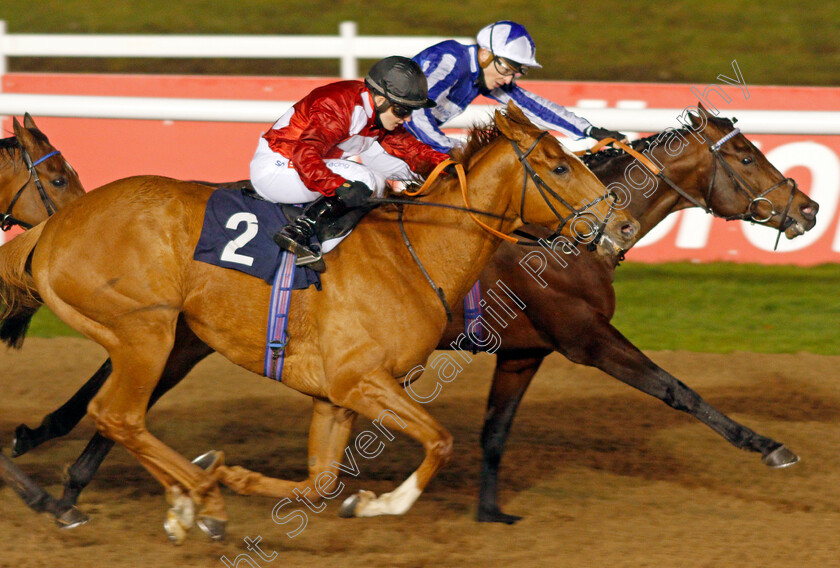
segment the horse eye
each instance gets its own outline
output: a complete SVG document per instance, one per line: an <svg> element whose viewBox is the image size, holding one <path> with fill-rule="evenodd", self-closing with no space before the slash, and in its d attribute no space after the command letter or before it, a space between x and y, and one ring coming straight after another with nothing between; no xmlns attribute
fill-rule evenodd
<svg viewBox="0 0 840 568"><path fill-rule="evenodd" d="M55 179L51 180L51 184L55 187L58 188L62 188L66 186L67 186L67 182L66 178L62 177L60 177Z"/></svg>
<svg viewBox="0 0 840 568"><path fill-rule="evenodd" d="M569 167L563 164L558 166L553 170L553 173L557 175L561 175L569 173Z"/></svg>
<svg viewBox="0 0 840 568"><path fill-rule="evenodd" d="M741 163L744 165L748 165L750 164L754 161L752 157L748 156L741 159Z"/></svg>

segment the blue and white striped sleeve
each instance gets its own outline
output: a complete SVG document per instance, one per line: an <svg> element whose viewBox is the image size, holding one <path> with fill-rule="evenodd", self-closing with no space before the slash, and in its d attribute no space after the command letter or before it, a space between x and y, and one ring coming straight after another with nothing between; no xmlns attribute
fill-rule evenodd
<svg viewBox="0 0 840 568"><path fill-rule="evenodd" d="M512 99L524 112L533 123L543 129L560 131L578 139L585 138L587 130L592 126L590 122L584 118L578 116L564 107L530 92L514 84L495 89L489 93L490 97L505 105Z"/></svg>
<svg viewBox="0 0 840 568"><path fill-rule="evenodd" d="M418 55L415 59L420 65L427 79L429 94L429 98L435 101L437 106L431 109L419 109L412 113L411 121L404 125L406 129L422 142L441 152L447 152L462 143L458 140L447 136L440 130L440 125L451 117L453 104L448 100L448 94L457 80L459 72L457 58L451 53L433 54L427 59L422 58L425 52ZM455 109L457 115L463 109Z"/></svg>

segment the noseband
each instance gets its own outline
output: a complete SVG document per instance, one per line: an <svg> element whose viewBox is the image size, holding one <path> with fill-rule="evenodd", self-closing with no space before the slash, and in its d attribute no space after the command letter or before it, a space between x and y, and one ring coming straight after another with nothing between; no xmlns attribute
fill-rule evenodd
<svg viewBox="0 0 840 568"><path fill-rule="evenodd" d="M0 215L0 230L7 231L14 226L19 226L25 229L31 229L32 225L13 217L11 213L16 203L32 179L37 189L42 202L46 209L48 216L52 216L57 211L57 207L48 195L39 177L36 167L47 159L60 154L60 151L55 150L33 162L26 148L18 141L18 146L20 149L22 158L28 169L29 174L26 180L11 200L6 212Z"/></svg>
<svg viewBox="0 0 840 568"><path fill-rule="evenodd" d="M796 181L791 178L785 178L763 191L757 190L738 174L722 155L720 151L721 147L740 133L740 128L735 128L716 142L712 142L703 131L704 139L714 158L714 168L707 190L704 195L705 205L690 195L672 181L660 171L657 175L683 198L711 215L728 220L742 220L760 224L767 224L776 214L782 214L782 219L776 241L777 246L781 235L795 220L788 215L797 187ZM749 198L749 202L744 212L739 214L728 216L720 215L713 211L710 205L717 175L718 165L722 167L734 187ZM775 190L790 184L791 189L784 212L779 212L774 209L772 203L766 196ZM770 205L771 212L764 218L756 218L753 211L757 211L757 205L763 201Z"/></svg>
<svg viewBox="0 0 840 568"><path fill-rule="evenodd" d="M527 159L547 132L543 131L525 152L520 149L516 142L509 140L524 170L520 209L520 219L527 224L525 216L525 203L528 178L532 180L546 204L559 221L558 226L549 238L549 242L559 236L566 223L575 219L580 218L599 203L607 198L606 194L591 202L585 202L585 207L576 208L570 204L560 195L545 183ZM615 201L612 202L606 216L602 220L600 226L592 233L584 236L592 235L592 239L586 241L592 246L598 242L604 231L607 224L614 214ZM561 203L570 213L565 217L556 210L548 195ZM575 236L575 242L584 242L581 238ZM598 218L594 212L588 213Z"/></svg>

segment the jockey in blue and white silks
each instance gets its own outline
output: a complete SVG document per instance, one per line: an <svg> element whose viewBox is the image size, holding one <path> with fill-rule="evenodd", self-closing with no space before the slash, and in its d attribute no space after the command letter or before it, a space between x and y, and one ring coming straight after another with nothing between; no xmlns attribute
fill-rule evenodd
<svg viewBox="0 0 840 568"><path fill-rule="evenodd" d="M446 152L461 145L460 140L446 136L441 130L441 125L461 113L481 94L506 105L512 99L538 127L548 130L556 130L576 139L613 137L620 140L626 137L621 133L592 126L590 122L559 105L519 87L515 81L533 67L542 67L535 61L535 44L526 29L516 22L500 21L483 28L477 35L477 45L465 45L453 40L445 41L430 47L416 55L413 59L420 65L427 79L430 98L436 102L435 107L416 110L405 127L421 141L441 152Z"/></svg>

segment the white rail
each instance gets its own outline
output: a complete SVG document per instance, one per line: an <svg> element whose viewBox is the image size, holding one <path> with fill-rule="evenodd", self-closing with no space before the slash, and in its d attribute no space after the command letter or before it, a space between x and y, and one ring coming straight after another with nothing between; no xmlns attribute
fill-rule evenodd
<svg viewBox="0 0 840 568"><path fill-rule="evenodd" d="M82 96L16 94L0 94L0 115L21 115L26 112L35 116L93 118L237 122L269 124L290 108L294 101L254 101L250 100ZM781 111L737 110L729 113L738 117L738 125L746 134L840 135L840 112L818 111ZM586 117L593 123L620 130L643 132L653 132L682 126L678 118L684 109L602 109L569 107L572 111ZM484 122L497 106L489 105L471 105L467 111L445 126L453 128L466 128L477 122Z"/></svg>
<svg viewBox="0 0 840 568"><path fill-rule="evenodd" d="M347 79L359 78L358 59L377 59L391 55L413 56L424 49L450 37L424 36L359 36L356 22L348 21L339 24L339 35L295 35L279 36L257 35L123 35L89 34L7 34L5 21L0 20L0 75L7 73L7 58L24 56L55 57L149 57L172 58L319 58L340 60L340 77ZM474 38L459 37L453 38L463 43L474 43Z"/></svg>

